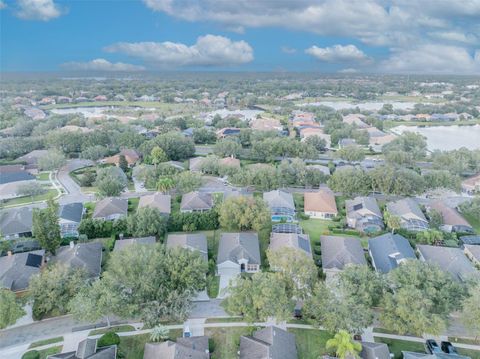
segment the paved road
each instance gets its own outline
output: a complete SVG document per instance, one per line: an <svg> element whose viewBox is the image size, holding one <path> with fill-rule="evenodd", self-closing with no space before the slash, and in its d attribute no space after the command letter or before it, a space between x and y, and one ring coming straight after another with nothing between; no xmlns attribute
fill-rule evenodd
<svg viewBox="0 0 480 359"><path fill-rule="evenodd" d="M82 203L91 201L94 199L94 195L90 194L84 194L81 190L79 185L71 178L69 174L70 172L83 167L89 166L94 164L92 161L79 159L75 159L67 162L67 164L58 171L57 176L58 180L66 190L67 194L63 196L59 199L60 204L65 204L77 202L82 202Z"/></svg>

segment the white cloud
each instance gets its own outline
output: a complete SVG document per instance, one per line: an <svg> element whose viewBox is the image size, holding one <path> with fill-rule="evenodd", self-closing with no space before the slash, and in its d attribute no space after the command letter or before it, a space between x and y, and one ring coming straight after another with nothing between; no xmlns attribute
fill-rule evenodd
<svg viewBox="0 0 480 359"><path fill-rule="evenodd" d="M472 56L464 47L446 45L428 44L409 49L398 49L394 50L389 58L381 63L380 70L392 73L414 73L463 74L480 73L480 50L477 50Z"/></svg>
<svg viewBox="0 0 480 359"><path fill-rule="evenodd" d="M321 61L328 62L360 62L364 63L371 60L364 52L359 49L354 45L335 45L331 47L320 48L315 45L305 50L305 54L306 53L312 56Z"/></svg>
<svg viewBox="0 0 480 359"><path fill-rule="evenodd" d="M295 54L297 51L297 49L286 46L282 46L281 49L282 52L288 54Z"/></svg>
<svg viewBox="0 0 480 359"><path fill-rule="evenodd" d="M104 50L108 52L117 52L140 58L154 66L163 67L196 66L223 66L244 64L252 61L254 57L252 48L246 41L234 41L222 36L206 35L198 38L195 44L190 46L181 43L167 42L147 42L127 43L123 42L107 46Z"/></svg>
<svg viewBox="0 0 480 359"><path fill-rule="evenodd" d="M18 11L16 12L16 16L22 19L29 20L35 20L48 21L55 18L59 17L61 15L61 11L57 4L55 4L53 0L17 0L18 7Z"/></svg>
<svg viewBox="0 0 480 359"><path fill-rule="evenodd" d="M0 10L1 10L7 7L7 5L3 2L5 1L0 0Z"/></svg>
<svg viewBox="0 0 480 359"><path fill-rule="evenodd" d="M62 67L68 70L81 71L110 71L114 72L137 71L141 71L145 70L145 67L136 65L118 62L116 63L112 63L105 59L100 58L87 62L69 62L61 65Z"/></svg>
<svg viewBox="0 0 480 359"><path fill-rule="evenodd" d="M459 31L452 30L452 31L431 32L428 34L430 37L442 40L449 42L453 42L467 44L474 44L478 42L478 37L471 33L466 33Z"/></svg>
<svg viewBox="0 0 480 359"><path fill-rule="evenodd" d="M339 70L338 73L347 74L351 74L358 73L358 70L354 68L344 68L346 69Z"/></svg>

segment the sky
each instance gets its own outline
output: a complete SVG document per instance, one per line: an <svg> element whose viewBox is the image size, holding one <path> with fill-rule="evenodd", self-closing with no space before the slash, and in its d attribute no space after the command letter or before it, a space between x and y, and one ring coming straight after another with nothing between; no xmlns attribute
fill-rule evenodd
<svg viewBox="0 0 480 359"><path fill-rule="evenodd" d="M59 71L97 71L130 72L175 70L200 71L315 71L325 73L480 74L480 0L69 0L0 0L0 72Z"/></svg>

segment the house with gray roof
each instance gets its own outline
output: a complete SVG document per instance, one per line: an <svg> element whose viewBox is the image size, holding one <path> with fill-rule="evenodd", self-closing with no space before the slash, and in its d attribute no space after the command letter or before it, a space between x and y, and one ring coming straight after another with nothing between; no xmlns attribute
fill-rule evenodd
<svg viewBox="0 0 480 359"><path fill-rule="evenodd" d="M79 234L78 229L84 213L84 208L83 203L78 202L76 203L71 203L63 205L59 207L59 222L61 233L62 238L69 237L78 237Z"/></svg>
<svg viewBox="0 0 480 359"><path fill-rule="evenodd" d="M435 210L441 215L443 223L439 228L444 231L449 233L453 232L462 233L474 233L472 226L465 220L457 210L446 205L444 201L440 200L436 200L429 203L427 207L429 211Z"/></svg>
<svg viewBox="0 0 480 359"><path fill-rule="evenodd" d="M194 337L177 338L176 342L169 340L159 343L146 343L144 349L144 354L143 359L210 359L209 348L209 338L206 336L192 336Z"/></svg>
<svg viewBox="0 0 480 359"><path fill-rule="evenodd" d="M297 359L298 357L296 345L295 335L277 327L273 326L269 326L253 333L253 336L241 336L240 341L239 359Z"/></svg>
<svg viewBox="0 0 480 359"><path fill-rule="evenodd" d="M392 202L387 204L387 211L392 215L399 217L400 219L401 228L411 231L420 231L427 230L429 226L428 221L416 201L411 198L407 198Z"/></svg>
<svg viewBox="0 0 480 359"><path fill-rule="evenodd" d="M360 357L363 359L391 359L390 353L387 344L383 343L368 342L362 341L361 343L362 347L362 351L360 353Z"/></svg>
<svg viewBox="0 0 480 359"><path fill-rule="evenodd" d="M28 289L30 278L34 275L39 273L45 261L45 250L37 250L33 251L13 254L10 253L6 256L0 257L0 288L4 288L16 292L21 292Z"/></svg>
<svg viewBox="0 0 480 359"><path fill-rule="evenodd" d="M37 178L30 173L26 171L22 170L19 170L21 171L2 173L0 176L0 185L13 182L21 182L35 180Z"/></svg>
<svg viewBox="0 0 480 359"><path fill-rule="evenodd" d="M321 246L322 267L328 279L333 277L350 265L367 265L364 252L359 239L351 237L327 236L322 235L320 238Z"/></svg>
<svg viewBox="0 0 480 359"><path fill-rule="evenodd" d="M140 197L139 201L138 208L143 208L145 207L158 209L161 214L168 216L171 212L171 196L163 194L159 192L153 194Z"/></svg>
<svg viewBox="0 0 480 359"><path fill-rule="evenodd" d="M103 219L101 220L111 221L122 218L127 216L128 208L128 200L124 198L112 197L108 197L103 199L96 203L95 209L92 216L93 219Z"/></svg>
<svg viewBox="0 0 480 359"><path fill-rule="evenodd" d="M166 244L167 248L179 248L177 247L188 249L194 251L198 251L203 258L208 262L208 252L207 239L205 234L201 233L183 233L179 234L169 234L167 238Z"/></svg>
<svg viewBox="0 0 480 359"><path fill-rule="evenodd" d="M5 240L14 239L22 237L32 237L32 227L33 213L32 208L28 207L18 207L20 208L15 208L3 210L0 213L0 233Z"/></svg>
<svg viewBox="0 0 480 359"><path fill-rule="evenodd" d="M383 235L369 239L368 244L368 250L372 260L372 264L376 271L383 273L387 273L396 268L400 265L410 260L416 259L415 252L406 238L398 234L387 233Z"/></svg>
<svg viewBox="0 0 480 359"><path fill-rule="evenodd" d="M193 212L202 212L210 210L213 208L213 198L211 193L205 193L194 191L195 192L190 192L183 195L180 206L180 212L184 213Z"/></svg>
<svg viewBox="0 0 480 359"><path fill-rule="evenodd" d="M345 200L347 225L351 228L353 228L361 232L368 233L372 233L380 231L384 229L383 216L376 200L374 197L356 197L352 200Z"/></svg>
<svg viewBox="0 0 480 359"><path fill-rule="evenodd" d="M18 161L24 162L29 165L37 165L39 159L45 157L49 155L49 151L47 150L34 150L30 152L29 153L17 158Z"/></svg>
<svg viewBox="0 0 480 359"><path fill-rule="evenodd" d="M148 237L121 239L115 241L114 249L112 250L116 251L123 250L133 245L155 245L156 241L155 237L154 236L150 236Z"/></svg>
<svg viewBox="0 0 480 359"><path fill-rule="evenodd" d="M189 170L192 172L201 172L204 160L205 160L205 157L194 157L189 159Z"/></svg>
<svg viewBox="0 0 480 359"><path fill-rule="evenodd" d="M403 359L471 359L470 357L462 355L456 354L455 355L451 354L443 353L444 352L438 353L428 354L424 352L423 353L404 351L402 351Z"/></svg>
<svg viewBox="0 0 480 359"><path fill-rule="evenodd" d="M275 190L263 193L263 199L267 204L270 210L271 214L271 219L276 222L284 220L290 222L295 220L295 212L296 214L295 206L292 194L281 190Z"/></svg>
<svg viewBox="0 0 480 359"><path fill-rule="evenodd" d="M117 359L117 346L115 345L104 347L97 347L97 339L88 338L79 342L78 346L76 351L69 352L50 355L46 359Z"/></svg>
<svg viewBox="0 0 480 359"><path fill-rule="evenodd" d="M449 274L457 281L465 281L471 278L480 278L480 274L469 260L462 249L458 248L445 247L426 245L417 245L417 252L418 250L420 260L438 265L440 269Z"/></svg>
<svg viewBox="0 0 480 359"><path fill-rule="evenodd" d="M69 245L58 248L56 255L51 258L51 262L62 264L73 269L81 269L85 270L90 278L98 278L101 272L102 252L102 244L98 242L79 243L75 244L72 240Z"/></svg>
<svg viewBox="0 0 480 359"><path fill-rule="evenodd" d="M274 251L279 250L283 248L292 248L299 251L312 259L312 253L309 235L308 234L290 233L278 233L272 232L270 238L269 250Z"/></svg>

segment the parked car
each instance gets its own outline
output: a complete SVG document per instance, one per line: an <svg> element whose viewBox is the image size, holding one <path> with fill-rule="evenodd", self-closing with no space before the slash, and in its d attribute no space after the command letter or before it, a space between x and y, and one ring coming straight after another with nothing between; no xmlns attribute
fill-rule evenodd
<svg viewBox="0 0 480 359"><path fill-rule="evenodd" d="M456 349L450 342L446 341L442 341L441 344L441 350L446 353L449 354L453 354L458 355L458 353Z"/></svg>
<svg viewBox="0 0 480 359"><path fill-rule="evenodd" d="M428 339L427 341L426 339L425 348L427 353L430 354L434 354L441 353L442 351L436 341L432 339Z"/></svg>

